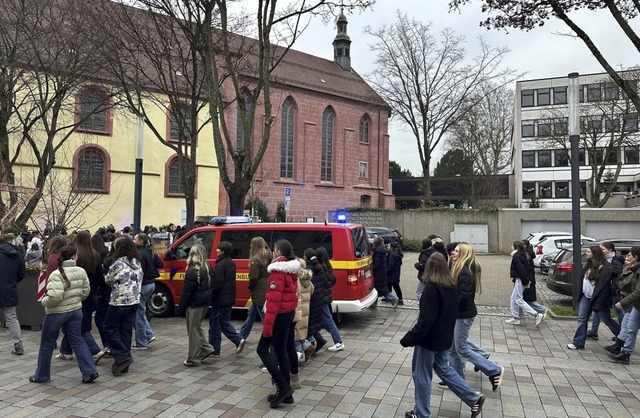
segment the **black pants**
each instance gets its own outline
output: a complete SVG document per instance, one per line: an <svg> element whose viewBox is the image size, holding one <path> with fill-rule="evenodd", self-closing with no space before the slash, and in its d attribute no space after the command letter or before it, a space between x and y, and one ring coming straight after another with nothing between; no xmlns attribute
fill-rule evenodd
<svg viewBox="0 0 640 418"><path fill-rule="evenodd" d="M277 384L281 388L288 388L290 385L290 378L291 368L287 350L287 341L289 337L289 332L295 313L294 311L288 313L278 314L273 325L273 333L271 337L267 337L261 336L256 351L265 366ZM269 347L272 347L273 354L269 352Z"/></svg>
<svg viewBox="0 0 640 418"><path fill-rule="evenodd" d="M393 289L395 292L397 297L401 300L403 299L402 292L400 288L400 284L399 283L395 283L391 284L387 283L388 289L390 293Z"/></svg>
<svg viewBox="0 0 640 418"><path fill-rule="evenodd" d="M290 367L290 374L299 374L298 363L298 359L297 352L295 346L295 323L292 323L289 328L288 339L287 337L286 346L287 354L289 359Z"/></svg>
<svg viewBox="0 0 640 418"><path fill-rule="evenodd" d="M125 306L116 306L110 305L107 312L103 325L103 331L107 340L107 343L116 364L120 364L132 358L131 353L132 334L135 316L138 308L138 304Z"/></svg>

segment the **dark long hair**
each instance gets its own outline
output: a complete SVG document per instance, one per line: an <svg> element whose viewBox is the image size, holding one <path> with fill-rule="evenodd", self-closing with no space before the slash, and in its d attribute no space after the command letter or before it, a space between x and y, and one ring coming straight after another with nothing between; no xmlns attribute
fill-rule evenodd
<svg viewBox="0 0 640 418"><path fill-rule="evenodd" d="M331 265L329 257L328 252L325 247L317 247L316 252L317 258L325 273L330 282L335 283L335 274Z"/></svg>
<svg viewBox="0 0 640 418"><path fill-rule="evenodd" d="M79 231L76 237L75 242L77 250L77 258L76 262L77 266L81 267L88 273L94 273L96 270L101 258L99 253L92 247L90 231Z"/></svg>
<svg viewBox="0 0 640 418"><path fill-rule="evenodd" d="M588 270L588 278L591 282L597 280L600 267L604 265L609 265L608 261L607 261L603 251L599 245L589 246L590 252L591 250L592 256L591 260L588 257L584 267L586 272Z"/></svg>
<svg viewBox="0 0 640 418"><path fill-rule="evenodd" d="M71 287L71 283L67 277L63 267L63 262L71 259L77 252L75 245L66 245L60 249L57 262L58 270L62 277L65 290Z"/></svg>
<svg viewBox="0 0 640 418"><path fill-rule="evenodd" d="M274 246L280 253L282 257L284 257L288 260L295 260L296 258L294 254L293 255L293 250L292 246L288 240L283 239L278 241L277 241Z"/></svg>
<svg viewBox="0 0 640 418"><path fill-rule="evenodd" d="M123 236L116 239L113 243L113 250L112 254L115 259L125 257L130 260L134 259L140 259L138 250L137 249L130 238L125 236Z"/></svg>

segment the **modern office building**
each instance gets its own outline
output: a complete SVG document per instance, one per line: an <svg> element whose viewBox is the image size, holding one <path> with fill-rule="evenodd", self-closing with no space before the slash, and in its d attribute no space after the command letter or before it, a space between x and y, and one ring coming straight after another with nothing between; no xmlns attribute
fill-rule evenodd
<svg viewBox="0 0 640 418"><path fill-rule="evenodd" d="M515 200L517 205L524 208L537 205L548 208L571 208L571 186L570 148L568 133L568 76L551 78L520 81L516 83L512 160L515 182ZM579 75L579 108L581 132L579 156L581 188L585 190L587 200L582 199L583 205L593 200L594 184L612 185L613 193L606 206L622 207L629 206L630 199L640 188L640 164L638 150L638 115L626 96L606 73ZM638 75L634 70L623 73L624 78L637 84Z"/></svg>

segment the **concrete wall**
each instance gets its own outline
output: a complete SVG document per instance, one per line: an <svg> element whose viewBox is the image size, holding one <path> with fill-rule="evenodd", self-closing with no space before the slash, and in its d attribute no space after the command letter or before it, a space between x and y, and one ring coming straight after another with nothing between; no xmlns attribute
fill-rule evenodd
<svg viewBox="0 0 640 418"><path fill-rule="evenodd" d="M444 211L402 211L358 212L351 214L351 222L360 223L366 226L380 226L397 228L405 238L420 240L431 234L440 234L447 242L455 224L486 224L488 228L489 252L494 253L510 253L512 242L526 237L530 231L524 231L521 224L528 221L547 222L551 225L559 221L572 222L571 211L562 209L503 209L494 212L489 212L472 210L464 211L460 210ZM604 223L611 223L613 230L619 230L622 222L627 230L633 231L630 235L640 239L640 209L601 209L583 208L580 213L581 219L581 230L584 235L588 224L597 222L600 226Z"/></svg>

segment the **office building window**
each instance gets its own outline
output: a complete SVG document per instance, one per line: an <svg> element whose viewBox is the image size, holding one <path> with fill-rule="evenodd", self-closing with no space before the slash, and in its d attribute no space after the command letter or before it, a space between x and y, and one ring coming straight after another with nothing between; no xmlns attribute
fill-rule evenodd
<svg viewBox="0 0 640 418"><path fill-rule="evenodd" d="M550 103L550 90L551 89L548 88L544 89L538 89L537 92L537 104L538 106L549 105Z"/></svg>
<svg viewBox="0 0 640 418"><path fill-rule="evenodd" d="M588 84L587 87L587 101L590 102L601 101L602 99L602 88L601 90L602 85L600 83L596 83L594 84Z"/></svg>
<svg viewBox="0 0 640 418"><path fill-rule="evenodd" d="M583 149L579 149L578 153L579 157L579 166L586 166L586 157L585 150Z"/></svg>
<svg viewBox="0 0 640 418"><path fill-rule="evenodd" d="M523 120L522 123L522 137L534 137L535 135L535 120Z"/></svg>
<svg viewBox="0 0 640 418"><path fill-rule="evenodd" d="M558 167L565 167L569 165L569 158L568 151L563 149L557 149L554 151L555 161L555 166Z"/></svg>
<svg viewBox="0 0 640 418"><path fill-rule="evenodd" d="M534 90L522 90L521 95L521 107L530 107L534 106Z"/></svg>
<svg viewBox="0 0 640 418"><path fill-rule="evenodd" d="M551 150L540 150L542 151L538 151L538 167L551 167Z"/></svg>
<svg viewBox="0 0 640 418"><path fill-rule="evenodd" d="M555 184L555 197L558 198L568 198L569 196L569 183L565 181L556 181Z"/></svg>
<svg viewBox="0 0 640 418"><path fill-rule="evenodd" d="M544 120L539 120L537 121L538 131L538 136L541 137L548 137L552 135L552 123L550 120L546 120L542 119Z"/></svg>
<svg viewBox="0 0 640 418"><path fill-rule="evenodd" d="M523 198L526 199L530 199L536 196L535 189L535 182L523 182Z"/></svg>
<svg viewBox="0 0 640 418"><path fill-rule="evenodd" d="M628 114L623 116L624 125L624 132L637 132L638 130L638 115L636 114Z"/></svg>
<svg viewBox="0 0 640 418"><path fill-rule="evenodd" d="M552 196L552 182L550 181L547 181L543 182L539 182L539 197L542 198L551 198Z"/></svg>
<svg viewBox="0 0 640 418"><path fill-rule="evenodd" d="M604 99L607 100L618 100L619 98L619 90L618 86L614 83L606 83L604 86Z"/></svg>
<svg viewBox="0 0 640 418"><path fill-rule="evenodd" d="M640 162L638 149L634 148L626 147L624 151L625 159L625 164L639 164Z"/></svg>
<svg viewBox="0 0 640 418"><path fill-rule="evenodd" d="M559 118L554 120L553 127L553 134L557 136L567 135L568 133L568 118Z"/></svg>
<svg viewBox="0 0 640 418"><path fill-rule="evenodd" d="M617 164L619 161L620 153L619 155L619 150L618 148L610 150L607 154L607 158L606 163L609 164Z"/></svg>
<svg viewBox="0 0 640 418"><path fill-rule="evenodd" d="M553 90L554 104L566 104L567 102L567 87L554 87Z"/></svg>
<svg viewBox="0 0 640 418"><path fill-rule="evenodd" d="M531 168L535 167L535 151L523 151L522 154L522 167L525 168Z"/></svg>
<svg viewBox="0 0 640 418"><path fill-rule="evenodd" d="M619 132L620 130L620 121L619 117L614 117L606 116L605 119L605 132L609 133L612 132Z"/></svg>

